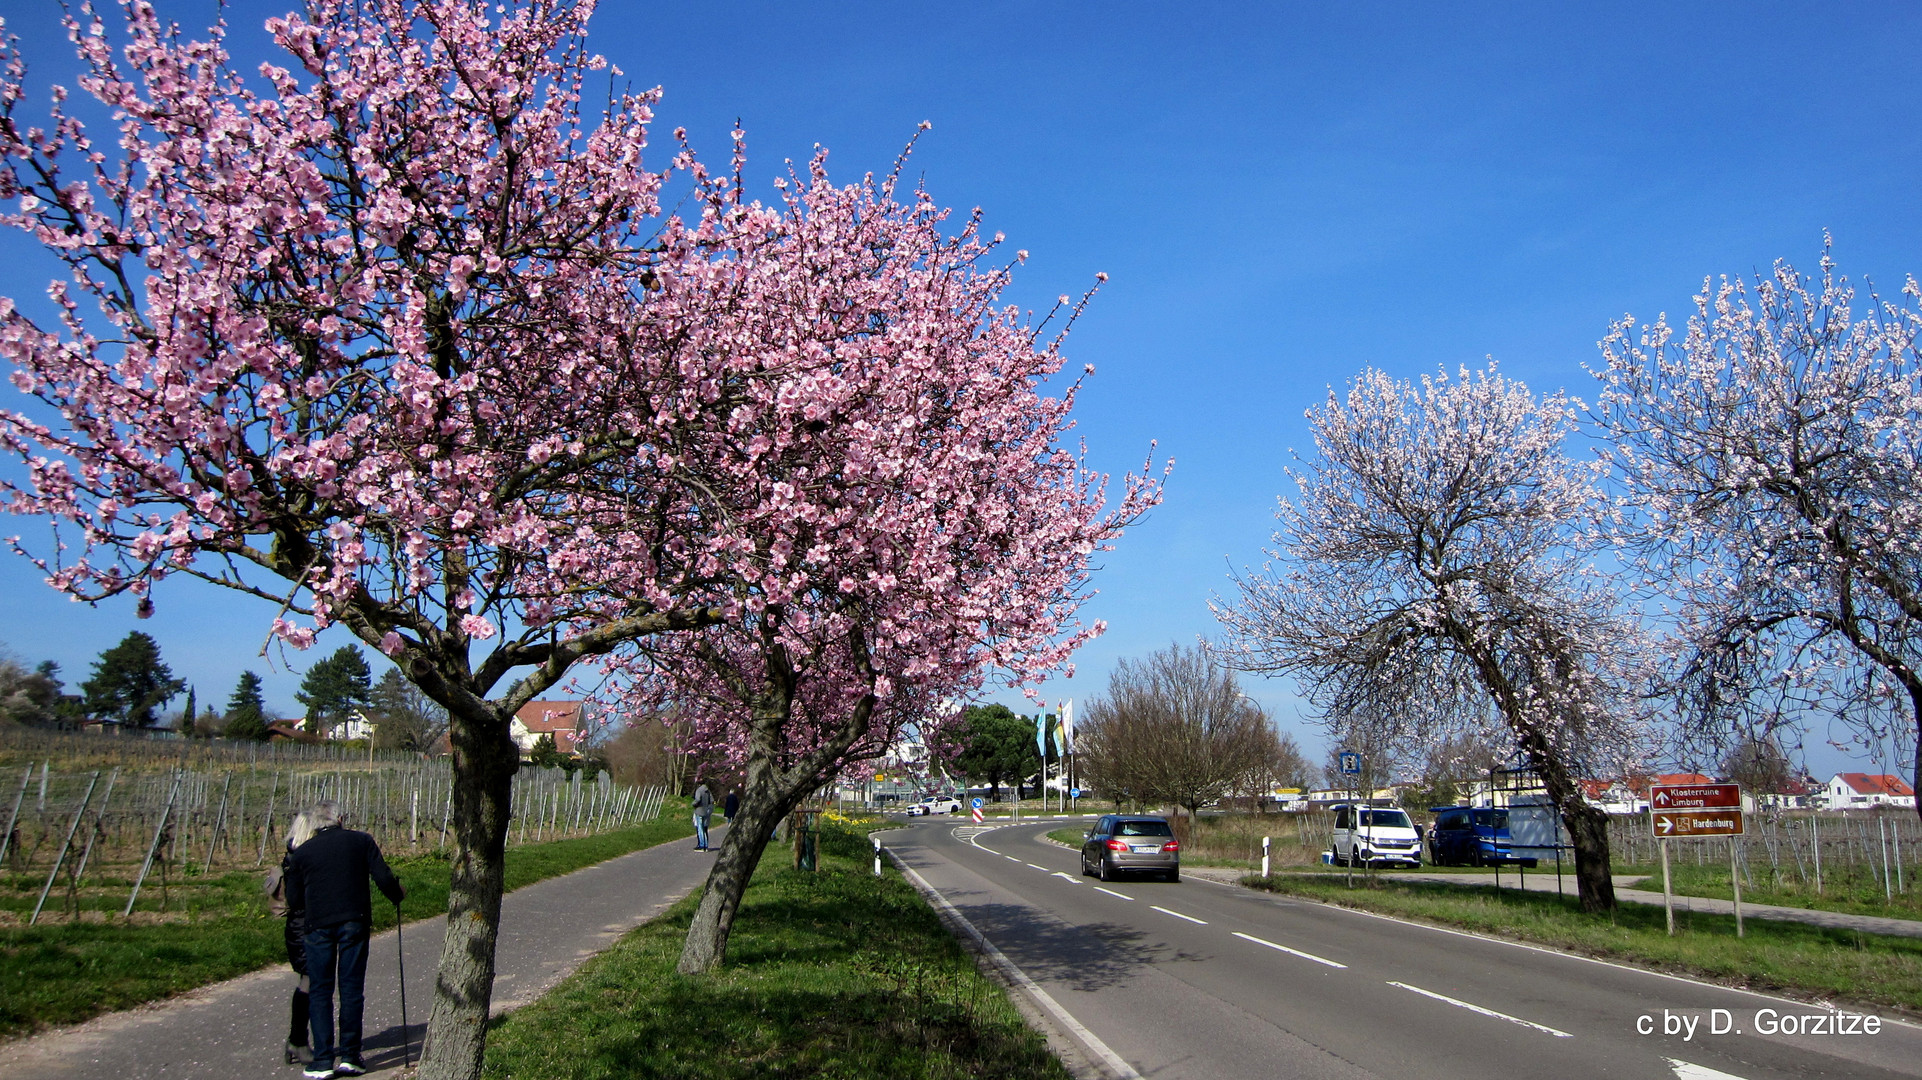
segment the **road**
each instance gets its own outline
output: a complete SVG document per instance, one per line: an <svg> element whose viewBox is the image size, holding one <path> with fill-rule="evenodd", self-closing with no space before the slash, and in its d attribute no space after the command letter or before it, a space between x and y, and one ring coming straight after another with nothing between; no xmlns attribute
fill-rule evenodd
<svg viewBox="0 0 1922 1080"><path fill-rule="evenodd" d="M1182 882L1130 881L1104 884L1080 875L1078 854L1041 839L1066 821L983 828L970 822L934 817L887 835L887 845L1099 1044L1090 1057L1110 1062L1109 1071L1153 1080L1286 1080L1286 1078L1650 1078L1652 1080L1922 1077L1922 1027L1883 1018L1843 1020L1818 1007L1186 877ZM1821 1016L1817 1021L1788 1021L1844 1029L1835 1033L1782 1034L1783 1017Z"/></svg>

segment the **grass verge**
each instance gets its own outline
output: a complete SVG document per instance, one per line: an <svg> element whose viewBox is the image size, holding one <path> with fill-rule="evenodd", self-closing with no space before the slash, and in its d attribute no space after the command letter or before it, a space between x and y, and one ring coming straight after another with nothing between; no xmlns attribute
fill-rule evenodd
<svg viewBox="0 0 1922 1080"><path fill-rule="evenodd" d="M989 1078L1066 1080L1067 1074L998 988L983 976L915 891L893 871L873 877L865 834L893 823L831 825L823 830L819 872L793 871L789 850L773 844L742 901L723 968L710 976L684 977L674 970L697 897L691 897L624 938L535 1003L504 1018L489 1039L485 1075L490 1080L596 1080L634 1077L727 1080L767 1077L856 1078Z"/></svg>
<svg viewBox="0 0 1922 1080"><path fill-rule="evenodd" d="M0 1038L21 1036L41 1027L70 1023L163 998L285 961L282 920L270 916L260 889L261 874L233 873L198 883L189 920L154 923L82 922L0 927ZM685 814L668 813L654 822L597 835L510 848L506 853L505 884L509 891L637 850L692 834L692 824ZM408 892L402 913L408 921L444 913L450 884L445 858L421 857L392 863ZM375 895L375 930L394 925L394 908Z"/></svg>
<svg viewBox="0 0 1922 1080"><path fill-rule="evenodd" d="M1922 1014L1922 941L1760 919L1746 920L1747 938L1736 938L1733 916L1677 911L1677 935L1667 936L1662 907L1624 903L1608 916L1583 915L1573 899L1548 894L1466 889L1443 883L1378 881L1354 890L1322 875L1285 875L1266 880L1251 876L1241 882L1250 887L1559 948L1569 952L1697 977L1723 984L1805 998L1836 999Z"/></svg>
<svg viewBox="0 0 1922 1080"><path fill-rule="evenodd" d="M1896 890L1880 881L1834 873L1825 880L1824 892L1818 894L1811 884L1788 880L1771 882L1764 867L1751 869L1751 877L1742 886L1743 903L1765 904L1889 918L1922 919L1922 893ZM1727 861L1718 866L1671 865L1673 891L1677 894L1731 900L1733 893ZM1660 866L1616 869L1617 874L1647 874L1637 888L1659 892L1662 886ZM1904 880L1904 884L1915 889L1915 883Z"/></svg>

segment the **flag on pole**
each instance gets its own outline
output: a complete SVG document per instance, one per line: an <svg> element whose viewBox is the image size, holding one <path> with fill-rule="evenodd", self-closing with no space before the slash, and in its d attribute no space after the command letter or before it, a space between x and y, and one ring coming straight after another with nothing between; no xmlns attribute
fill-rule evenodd
<svg viewBox="0 0 1922 1080"><path fill-rule="evenodd" d="M1071 698L1063 701L1060 712L1060 727L1062 734L1062 746L1064 753L1073 754L1074 730Z"/></svg>
<svg viewBox="0 0 1922 1080"><path fill-rule="evenodd" d="M1047 738L1048 716L1044 713L1039 713L1036 717L1037 728L1036 733L1038 753L1045 760L1047 753Z"/></svg>

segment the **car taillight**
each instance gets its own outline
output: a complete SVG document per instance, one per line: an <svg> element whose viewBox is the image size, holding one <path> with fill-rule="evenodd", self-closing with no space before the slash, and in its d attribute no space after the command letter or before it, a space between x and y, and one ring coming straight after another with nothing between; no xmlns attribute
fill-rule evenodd
<svg viewBox="0 0 1922 1080"><path fill-rule="evenodd" d="M1179 844L1175 841L1170 841L1162 846L1161 851L1164 853L1174 853L1179 851Z"/></svg>
<svg viewBox="0 0 1922 1080"><path fill-rule="evenodd" d="M1122 841L1117 839L1110 839L1106 845L1108 850L1120 852L1126 852L1130 850L1129 845Z"/></svg>

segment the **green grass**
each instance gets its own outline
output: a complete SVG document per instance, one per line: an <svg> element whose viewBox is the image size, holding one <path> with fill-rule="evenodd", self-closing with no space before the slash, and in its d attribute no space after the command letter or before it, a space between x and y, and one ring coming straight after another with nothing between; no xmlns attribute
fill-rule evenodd
<svg viewBox="0 0 1922 1080"><path fill-rule="evenodd" d="M0 1037L18 1036L43 1026L78 1022L97 1015L159 999L285 961L282 920L270 916L260 889L261 874L242 871L199 882L175 897L174 911L188 911L186 920L163 922L55 922L0 928ZM693 826L685 815L670 813L651 823L592 836L510 848L506 855L506 889L512 890L633 851L690 835ZM409 921L445 912L449 885L446 859L421 857L392 863L408 892L402 913ZM376 930L394 925L394 910L376 894L374 910ZM125 901L125 885L118 888L116 914ZM38 889L24 897L29 910ZM0 898L10 908L18 895ZM149 907L143 888L142 909Z"/></svg>
<svg viewBox="0 0 1922 1080"><path fill-rule="evenodd" d="M894 872L874 878L865 833L888 822L825 829L819 873L794 871L786 846L772 846L749 888L732 931L726 964L714 974L689 978L674 971L696 899L691 896L596 958L540 1000L503 1019L489 1038L485 1075L490 1080L593 1080L636 1077L729 1080L768 1077L873 1079L1066 1078L1067 1074L995 985L985 979L915 891Z"/></svg>
<svg viewBox="0 0 1922 1080"><path fill-rule="evenodd" d="M1881 880L1868 880L1866 873L1851 878L1845 873L1825 874L1823 893L1817 895L1811 883L1787 878L1778 883L1770 881L1767 867L1750 866L1753 885L1745 881L1741 892L1744 903L1766 904L1890 918L1922 919L1922 891L1895 892L1890 899ZM1725 860L1720 866L1671 865L1673 891L1678 895L1733 899L1730 872ZM1618 868L1616 874L1645 874L1649 876L1635 887L1658 893L1662 887L1660 866ZM1916 890L1922 883L1904 880L1909 889Z"/></svg>
<svg viewBox="0 0 1922 1080"><path fill-rule="evenodd" d="M1251 876L1242 880L1248 886L1523 941L1752 989L1922 1012L1922 939L1891 937L1768 920L1746 920L1747 938L1736 938L1733 916L1677 911L1677 935L1668 937L1661 906L1623 903L1611 915L1593 916L1581 913L1573 898L1511 890L1465 890L1450 884L1377 880L1368 886L1351 889L1324 875L1278 875L1267 881Z"/></svg>

